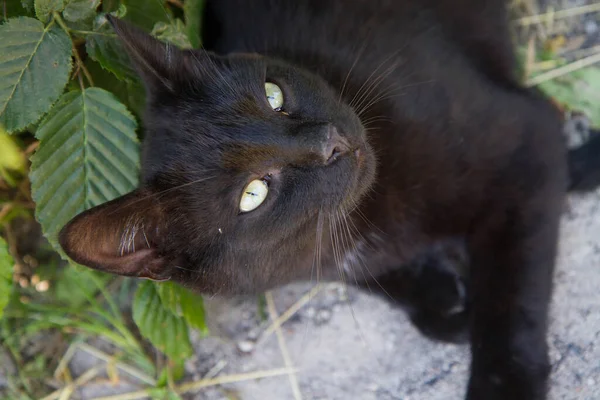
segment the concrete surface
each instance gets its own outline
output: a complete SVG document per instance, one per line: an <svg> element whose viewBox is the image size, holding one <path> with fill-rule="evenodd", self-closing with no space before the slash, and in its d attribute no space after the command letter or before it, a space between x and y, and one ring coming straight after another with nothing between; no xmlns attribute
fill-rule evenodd
<svg viewBox="0 0 600 400"><path fill-rule="evenodd" d="M384 301L366 292L350 289L346 300L341 285L328 285L283 325L282 331L303 399L320 400L446 400L463 398L468 371L468 347L435 343L421 336L411 325L401 310L392 308ZM563 219L560 249L549 339L553 364L551 400L600 400L600 251L600 192L584 196L571 197ZM275 334L262 338L255 299L237 300L212 299L206 302L212 332L221 337L194 341L198 355L187 364L188 371L198 379L221 361L227 363L221 375L279 368L286 366ZM289 376L285 375L226 385L219 389L205 389L185 398L201 400L217 399L268 400L294 399ZM296 284L274 291L277 313L282 313L313 286L305 284Z"/></svg>

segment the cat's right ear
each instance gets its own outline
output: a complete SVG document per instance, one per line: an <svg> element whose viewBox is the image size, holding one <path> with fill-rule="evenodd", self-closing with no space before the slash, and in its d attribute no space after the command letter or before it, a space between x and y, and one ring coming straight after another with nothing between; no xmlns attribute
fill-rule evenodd
<svg viewBox="0 0 600 400"><path fill-rule="evenodd" d="M126 195L83 212L72 219L59 233L59 243L67 255L77 263L102 271L120 275L160 280L167 280L171 277L168 260L159 252L160 243L166 236L164 213L156 201L155 196L145 189L138 189Z"/></svg>
<svg viewBox="0 0 600 400"><path fill-rule="evenodd" d="M153 37L139 28L129 23L107 14L106 17L123 45L137 71L149 92L153 92L165 89L172 92L176 91L176 83L178 78L186 73L180 70L186 66L185 62L183 52L175 46L161 41Z"/></svg>

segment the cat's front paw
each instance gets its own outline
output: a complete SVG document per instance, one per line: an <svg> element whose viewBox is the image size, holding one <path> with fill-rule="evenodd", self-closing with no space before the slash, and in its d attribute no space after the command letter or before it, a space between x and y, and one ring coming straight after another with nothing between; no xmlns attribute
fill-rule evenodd
<svg viewBox="0 0 600 400"><path fill-rule="evenodd" d="M487 368L473 367L467 394L467 400L545 400L547 396L548 378L550 371L550 365L546 357L526 361L522 360L516 361L521 357L513 357L509 361L492 364Z"/></svg>
<svg viewBox="0 0 600 400"><path fill-rule="evenodd" d="M434 257L427 258L423 261L416 279L409 313L412 322L424 335L432 339L456 343L463 343L468 340L469 306L467 287L465 280L459 273L457 268L445 254L441 254Z"/></svg>

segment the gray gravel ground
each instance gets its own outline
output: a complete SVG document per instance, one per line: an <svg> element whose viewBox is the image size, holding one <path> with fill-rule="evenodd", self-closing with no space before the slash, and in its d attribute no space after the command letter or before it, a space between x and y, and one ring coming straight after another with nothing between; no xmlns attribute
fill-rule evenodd
<svg viewBox="0 0 600 400"><path fill-rule="evenodd" d="M437 400L462 399L467 378L469 353L467 347L436 343L422 337L410 324L402 311L392 308L384 301L368 293L350 289L347 300L341 285L328 285L281 328L296 374L303 399L324 400L406 400L410 399ZM584 196L571 197L568 209L563 219L560 252L549 339L553 364L551 400L600 400L600 242L600 192ZM214 299L206 302L213 332L222 337L196 341L197 357L188 363L188 370L199 378L222 359L228 363L220 374L237 373L285 367L276 335L256 340L258 321L255 299L239 300ZM255 381L226 385L227 390L207 389L188 398L201 400L216 399L268 400L294 399L288 375ZM296 284L275 291L275 303L280 314L312 287L306 284Z"/></svg>

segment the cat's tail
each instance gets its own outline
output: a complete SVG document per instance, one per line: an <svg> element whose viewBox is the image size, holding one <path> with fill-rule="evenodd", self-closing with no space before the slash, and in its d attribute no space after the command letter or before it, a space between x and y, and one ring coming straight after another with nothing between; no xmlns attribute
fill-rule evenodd
<svg viewBox="0 0 600 400"><path fill-rule="evenodd" d="M581 146L577 148L570 150L568 154L569 178L568 192L588 192L600 187L600 131L591 131L590 139Z"/></svg>

